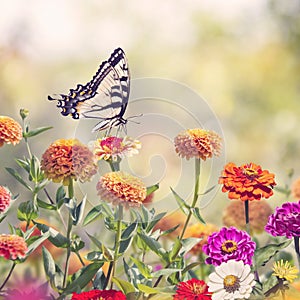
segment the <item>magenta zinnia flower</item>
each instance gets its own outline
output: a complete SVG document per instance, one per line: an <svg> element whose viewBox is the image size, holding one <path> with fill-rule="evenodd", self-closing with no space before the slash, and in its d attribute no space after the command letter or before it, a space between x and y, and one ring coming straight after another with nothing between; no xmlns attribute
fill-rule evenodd
<svg viewBox="0 0 300 300"><path fill-rule="evenodd" d="M79 294L75 293L72 294L72 299L70 300L97 300L101 299L106 300L126 300L126 296L120 291L112 290L90 290L92 291L83 292Z"/></svg>
<svg viewBox="0 0 300 300"><path fill-rule="evenodd" d="M239 230L234 227L227 228L223 227L219 232L215 232L208 237L207 242L202 249L205 254L209 256L206 260L206 264L212 264L216 266L220 265L222 262L226 262L230 260L242 261L246 264L252 265L252 259L256 246L255 242L252 241L250 235L243 231Z"/></svg>
<svg viewBox="0 0 300 300"><path fill-rule="evenodd" d="M269 218L267 225L265 226L265 230L270 234L274 236L286 236L287 238L300 237L300 201L296 202L289 202L285 203L280 207L276 207L275 211Z"/></svg>
<svg viewBox="0 0 300 300"><path fill-rule="evenodd" d="M173 296L173 300L187 300L185 299L194 300L209 300L213 298L211 298L211 294L212 293L208 292L208 287L206 283L202 280L199 280L194 278L185 282L180 282L177 286L176 294Z"/></svg>

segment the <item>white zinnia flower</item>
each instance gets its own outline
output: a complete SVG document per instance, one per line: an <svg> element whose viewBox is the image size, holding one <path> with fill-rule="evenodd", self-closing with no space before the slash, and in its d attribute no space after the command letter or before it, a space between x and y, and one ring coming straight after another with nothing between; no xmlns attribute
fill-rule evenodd
<svg viewBox="0 0 300 300"><path fill-rule="evenodd" d="M241 261L230 260L223 263L215 268L215 272L209 275L209 280L208 284L209 288L208 291L213 293L212 300L231 299L249 299L250 295L255 284L254 275L251 271L250 267L247 263L246 265Z"/></svg>

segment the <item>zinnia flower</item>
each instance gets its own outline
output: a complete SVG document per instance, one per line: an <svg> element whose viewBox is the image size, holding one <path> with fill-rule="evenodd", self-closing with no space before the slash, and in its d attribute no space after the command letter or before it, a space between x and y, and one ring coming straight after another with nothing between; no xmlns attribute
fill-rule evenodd
<svg viewBox="0 0 300 300"><path fill-rule="evenodd" d="M239 199L243 201L250 200L259 200L262 198L268 198L274 194L272 189L276 184L274 180L275 175L266 170L262 170L261 166L257 165L253 163L245 164L239 167L232 163L228 163L225 167L219 180L219 184L223 184L222 192L229 192L228 195L229 199Z"/></svg>
<svg viewBox="0 0 300 300"><path fill-rule="evenodd" d="M9 117L5 116L0 116L0 148L4 143L11 144L15 145L19 143L22 138L22 128L19 123L18 123L13 119Z"/></svg>
<svg viewBox="0 0 300 300"><path fill-rule="evenodd" d="M212 157L213 155L218 156L220 155L221 147L221 137L215 132L197 128L198 129L190 129L183 131L176 136L174 141L176 153L181 157L188 159L188 160L193 157L198 158L205 160Z"/></svg>
<svg viewBox="0 0 300 300"><path fill-rule="evenodd" d="M218 231L218 227L214 225L209 223L204 224L200 223L196 223L188 227L185 233L184 238L194 237L195 238L202 238L202 240L193 247L190 251L191 253L195 255L200 255L198 254L202 253L202 249L203 245L207 243L207 238L214 232Z"/></svg>
<svg viewBox="0 0 300 300"><path fill-rule="evenodd" d="M291 192L292 196L296 199L300 199L300 178L297 178L293 183L291 187Z"/></svg>
<svg viewBox="0 0 300 300"><path fill-rule="evenodd" d="M119 171L117 172L110 172L102 176L98 182L96 187L98 194L100 198L106 201L111 202L115 204L125 204L125 206L139 206L145 200L146 196L146 188L143 182L138 178L129 174L124 172Z"/></svg>
<svg viewBox="0 0 300 300"><path fill-rule="evenodd" d="M97 171L97 166L94 160L92 152L84 145L76 139L59 139L50 145L43 155L41 163L41 167L44 172L46 177L54 182L58 183L61 182L65 185L69 184L70 179L78 179L82 182L88 181Z"/></svg>
<svg viewBox="0 0 300 300"><path fill-rule="evenodd" d="M212 300L229 299L249 299L250 295L255 284L254 276L251 272L250 266L246 264L245 266L242 261L229 260L228 262L224 262L219 266L216 267L214 272L209 275L208 291L213 293Z"/></svg>
<svg viewBox="0 0 300 300"><path fill-rule="evenodd" d="M85 292L79 293L81 294L73 293L72 295L72 299L70 300L126 300L126 296L120 291L112 290L90 290L92 291Z"/></svg>
<svg viewBox="0 0 300 300"><path fill-rule="evenodd" d="M289 202L285 203L280 207L276 207L275 211L269 218L267 225L265 226L265 230L270 234L274 236L285 236L288 238L296 237L300 237L300 201L296 202Z"/></svg>
<svg viewBox="0 0 300 300"><path fill-rule="evenodd" d="M2 256L6 259L10 259L14 260L18 258L24 258L26 255L27 249L28 251L27 245L23 237L11 234L1 234L0 237L0 256Z"/></svg>
<svg viewBox="0 0 300 300"><path fill-rule="evenodd" d="M250 235L245 232L232 227L228 228L224 227L218 232L216 232L210 235L207 240L207 244L204 245L202 249L205 254L209 256L206 260L206 264L212 264L216 266L220 265L222 262L226 262L230 260L243 261L244 264L252 265L252 259L256 246L255 242L252 241Z"/></svg>
<svg viewBox="0 0 300 300"><path fill-rule="evenodd" d="M134 155L134 154L138 154L138 149L140 149L141 145L140 141L131 139L130 137L119 138L121 137L109 136L111 137L106 137L98 139L90 144L92 149L92 151L97 159L98 160L104 159L105 160L110 160L116 161L125 157L130 157Z"/></svg>
<svg viewBox="0 0 300 300"><path fill-rule="evenodd" d="M2 186L0 186L0 213L2 213L7 209L10 204L11 198L11 194L8 189Z"/></svg>
<svg viewBox="0 0 300 300"><path fill-rule="evenodd" d="M264 228L268 221L268 217L272 214L272 209L268 203L263 200L258 201L249 201L249 220L251 231L258 233L264 232ZM223 224L228 227L233 226L239 229L244 230L246 229L245 222L245 209L244 202L236 200L232 200L227 207L223 212Z"/></svg>
<svg viewBox="0 0 300 300"><path fill-rule="evenodd" d="M291 264L287 261L284 263L282 259L280 261L274 262L273 267L273 276L277 276L278 278L286 280L290 282L291 283L298 277L297 275L299 271L298 270L295 266L291 266Z"/></svg>
<svg viewBox="0 0 300 300"><path fill-rule="evenodd" d="M212 299L211 297L211 293L208 292L208 287L206 283L202 280L199 280L194 278L185 282L180 282L177 286L176 294L173 297L174 300L208 300Z"/></svg>

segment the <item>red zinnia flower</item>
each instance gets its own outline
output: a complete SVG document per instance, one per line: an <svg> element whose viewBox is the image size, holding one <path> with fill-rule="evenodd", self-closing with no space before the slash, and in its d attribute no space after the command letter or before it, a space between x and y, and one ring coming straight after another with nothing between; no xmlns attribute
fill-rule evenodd
<svg viewBox="0 0 300 300"><path fill-rule="evenodd" d="M199 280L194 278L185 282L180 282L177 287L176 293L173 297L174 300L208 300L212 299L211 297L211 293L208 292L208 287L206 283L202 280Z"/></svg>
<svg viewBox="0 0 300 300"><path fill-rule="evenodd" d="M245 164L239 167L232 163L228 163L225 167L219 180L219 183L223 184L222 192L229 192L227 196L231 199L239 199L243 201L250 200L259 200L262 198L268 198L274 194L272 189L276 184L274 180L275 175L266 170L262 170L261 166L257 165L253 163Z"/></svg>
<svg viewBox="0 0 300 300"><path fill-rule="evenodd" d="M85 292L79 293L81 294L73 293L72 298L71 300L126 300L126 296L120 291L112 290L90 290L92 291Z"/></svg>

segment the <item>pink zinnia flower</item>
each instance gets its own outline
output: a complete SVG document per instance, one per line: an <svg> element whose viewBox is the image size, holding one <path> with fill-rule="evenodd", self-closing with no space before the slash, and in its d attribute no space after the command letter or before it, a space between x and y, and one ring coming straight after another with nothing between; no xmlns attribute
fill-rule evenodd
<svg viewBox="0 0 300 300"><path fill-rule="evenodd" d="M2 256L7 259L11 259L14 260L18 258L24 258L28 249L25 241L24 238L16 235L8 234L1 234L0 237L0 256Z"/></svg>
<svg viewBox="0 0 300 300"><path fill-rule="evenodd" d="M242 261L246 264L252 265L252 259L256 246L255 242L252 241L250 235L243 231L239 230L234 227L227 228L223 227L219 232L215 232L208 237L207 242L202 249L205 254L209 256L206 260L206 264L212 264L218 267L222 262L226 262L230 260Z"/></svg>
<svg viewBox="0 0 300 300"><path fill-rule="evenodd" d="M11 194L8 189L2 186L0 186L0 213L3 213L8 207L10 203L11 199Z"/></svg>
<svg viewBox="0 0 300 300"><path fill-rule="evenodd" d="M275 212L270 216L267 224L264 229L270 234L274 236L285 236L288 238L296 237L300 237L300 201L296 202L290 202L284 203L281 207L277 207Z"/></svg>

